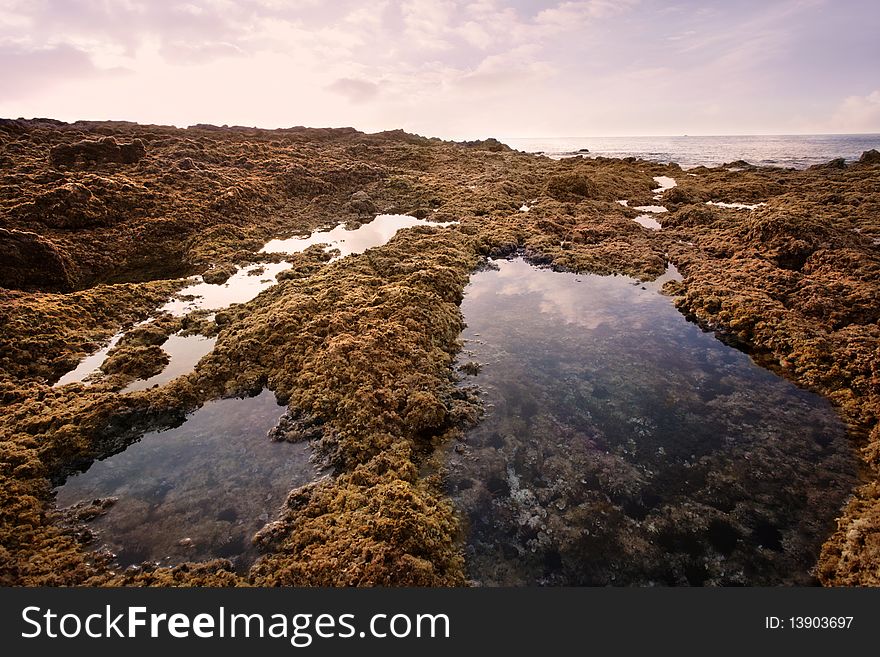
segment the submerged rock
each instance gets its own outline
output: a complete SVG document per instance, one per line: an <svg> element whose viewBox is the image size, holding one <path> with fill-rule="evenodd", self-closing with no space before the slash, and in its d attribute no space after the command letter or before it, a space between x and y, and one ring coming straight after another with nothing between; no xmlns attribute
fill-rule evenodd
<svg viewBox="0 0 880 657"><path fill-rule="evenodd" d="M475 361L469 361L459 366L459 370L470 376L475 376L479 374L482 369L482 365Z"/></svg>

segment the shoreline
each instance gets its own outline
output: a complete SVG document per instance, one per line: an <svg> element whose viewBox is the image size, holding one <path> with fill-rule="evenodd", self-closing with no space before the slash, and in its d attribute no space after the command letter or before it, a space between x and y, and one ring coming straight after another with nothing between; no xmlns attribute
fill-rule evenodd
<svg viewBox="0 0 880 657"><path fill-rule="evenodd" d="M4 346L0 440L3 446L0 582L10 585L273 585L463 585L465 568L455 540L458 524L438 479L419 477L419 467L475 418L475 402L457 393L451 369L463 323L458 307L465 284L480 260L522 251L530 260L566 271L628 274L646 280L661 276L671 261L685 278L669 288L681 313L730 339L795 383L827 396L850 425L869 480L857 490L823 549L817 575L827 585L880 585L880 547L872 542L880 529L880 392L876 381L880 263L875 240L880 238L880 166L873 161L800 170L703 168L687 177L677 165L606 159L547 160L515 152L494 140L457 144L393 131L370 136L350 129L177 129L102 122L60 126L38 122L3 122L0 126L0 246L17 259L1 271ZM119 573L94 556L78 525L55 511L50 487L72 469L119 449L146 426L159 427L215 398L254 393L267 387L285 404L321 418L326 428L316 446L337 476L293 491L279 514L256 535L264 557L243 577L221 562ZM271 238L364 218L352 197L362 191L378 211L460 223L446 232L411 228L377 249L325 265L326 255L311 249L289 259L294 265L278 284L200 329L216 333L217 345L193 372L157 388L119 395L132 376L123 370L92 384L50 388L66 369L125 324L143 319L179 287L175 279L226 265L260 261L257 251ZM651 206L655 176L677 176L678 186L663 192L662 231L647 231L631 220L639 213L617 202ZM708 202L767 204L750 211L708 206ZM130 432L121 441L106 430L120 422ZM85 154L78 142L112 138Z"/></svg>

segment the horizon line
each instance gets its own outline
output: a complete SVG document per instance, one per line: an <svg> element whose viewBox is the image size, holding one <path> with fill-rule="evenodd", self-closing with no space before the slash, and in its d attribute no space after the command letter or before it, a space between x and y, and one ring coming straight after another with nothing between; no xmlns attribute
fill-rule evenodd
<svg viewBox="0 0 880 657"><path fill-rule="evenodd" d="M495 136L488 133L483 139L494 138L499 140L510 139L590 139L621 138L671 138L694 137L808 137L831 136L855 136L880 137L880 131L875 132L820 132L786 133L769 132L765 133L748 133L742 132L720 133L631 134L620 133L608 134L550 136L546 135L504 135ZM130 119L78 119L71 121L45 116L28 118L20 117L16 119L9 117L0 117L7 120L42 121L40 120L59 121L69 125L81 122L96 123L132 123L137 125L167 127L183 130L202 125L209 125L220 128L243 128L268 131L277 130L286 130L298 127L313 129L341 129L350 128L368 134L398 130L431 138L436 137L437 133L427 135L400 127L379 129L372 132L350 125L331 125L311 126L300 124L275 127L263 127L252 125L226 123L222 124L199 122L182 125L171 123L142 122ZM459 136L454 138L446 136L446 140L473 140L466 137Z"/></svg>
<svg viewBox="0 0 880 657"><path fill-rule="evenodd" d="M497 139L580 139L603 138L656 138L661 137L665 138L672 137L797 137L820 136L880 136L880 131L876 132L827 132L805 133L703 133L652 134L575 135L563 136L530 136L512 135L498 136Z"/></svg>

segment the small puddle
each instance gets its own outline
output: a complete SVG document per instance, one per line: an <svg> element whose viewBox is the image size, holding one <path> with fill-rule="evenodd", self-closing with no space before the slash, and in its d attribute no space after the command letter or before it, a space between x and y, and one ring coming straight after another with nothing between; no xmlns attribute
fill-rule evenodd
<svg viewBox="0 0 880 657"><path fill-rule="evenodd" d="M261 292L276 284L276 274L290 268L290 264L285 262L248 265L240 269L223 284L210 284L202 281L182 289L175 297L159 308L159 312L167 312L176 317L182 317L196 310L221 310L235 303L245 303L253 299Z"/></svg>
<svg viewBox="0 0 880 657"><path fill-rule="evenodd" d="M266 435L285 412L268 389L254 398L211 401L190 415L182 426L164 431L148 433L125 450L102 461L95 462L86 472L72 476L56 490L58 508L101 498L119 497L107 513L87 523L98 536L98 545L106 545L116 555L116 561L123 567L149 561L167 564L229 557L238 568L246 567L258 556L251 543L252 535L277 514L289 491L317 478L319 473L310 461L309 443L272 442Z"/></svg>
<svg viewBox="0 0 880 657"><path fill-rule="evenodd" d="M400 229L420 226L439 227L451 225L455 222L440 223L401 214L379 215L369 223L365 223L352 230L347 229L341 224L327 231L313 232L311 236L271 240L260 251L264 253L299 253L313 245L328 244L327 249L338 249L340 253L330 261L350 255L361 253L370 248L383 245L392 239Z"/></svg>
<svg viewBox="0 0 880 657"><path fill-rule="evenodd" d="M480 385L486 410L486 418L446 452L446 487L466 525L465 554L469 577L485 585L734 585L809 584L820 545L856 481L856 465L843 425L826 401L755 365L750 358L688 322L659 290L663 281L677 278L674 268L653 284L628 278L559 273L533 267L518 258L472 276L461 307L467 323L462 361L477 361L482 370L462 383Z"/></svg>
<svg viewBox="0 0 880 657"><path fill-rule="evenodd" d="M634 218L632 220L646 228L653 230L659 230L663 227L658 221L648 214L644 214Z"/></svg>
<svg viewBox="0 0 880 657"><path fill-rule="evenodd" d="M78 382L82 382L91 375L97 372L111 350L125 334L124 330L112 336L108 344L92 354L83 358L75 368L61 377L52 387L59 387L68 384Z"/></svg>
<svg viewBox="0 0 880 657"><path fill-rule="evenodd" d="M636 206L632 209L642 212L651 213L664 213L668 212L667 208L663 206L655 205L647 205L645 206Z"/></svg>
<svg viewBox="0 0 880 657"><path fill-rule="evenodd" d="M753 210L761 206L765 205L765 203L750 204L740 203L736 203L718 202L710 201L705 203L708 205L730 209L742 209Z"/></svg>
<svg viewBox="0 0 880 657"><path fill-rule="evenodd" d="M659 199L665 191L666 191L677 186L677 182L673 178L665 176L657 176L652 178L659 186L651 191L655 194L655 199Z"/></svg>
<svg viewBox="0 0 880 657"><path fill-rule="evenodd" d="M122 392L129 392L147 389L154 386L163 384L192 371L201 358L211 352L216 341L215 337L209 338L199 335L182 336L176 334L169 337L160 347L169 355L169 363L162 372L147 379L134 381L122 390Z"/></svg>

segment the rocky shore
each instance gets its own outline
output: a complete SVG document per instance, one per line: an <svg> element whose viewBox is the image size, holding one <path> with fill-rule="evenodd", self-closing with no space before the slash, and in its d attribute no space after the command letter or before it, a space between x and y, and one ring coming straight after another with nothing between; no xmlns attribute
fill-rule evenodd
<svg viewBox="0 0 880 657"><path fill-rule="evenodd" d="M453 144L396 131L368 135L352 129L175 128L118 123L1 120L0 136L0 585L463 585L466 581L457 519L444 492L443 473L424 467L432 456L478 417L480 404L459 383L454 367L463 325L459 304L471 272L487 259L521 251L530 261L569 271L628 274L650 281L674 264L685 279L665 287L683 313L776 372L830 399L851 428L853 447L862 458L864 476L823 547L816 573L825 585L879 585L880 574L880 153L869 151L855 164L834 162L805 171L753 167L743 162L689 170L637 160L570 158L558 161L514 151L494 140ZM226 560L161 567L150 564L120 572L76 513L56 509L53 491L68 475L123 449L147 431L169 427L211 399L260 393L266 387L290 408L291 426L301 426L333 475L295 490L254 539L263 556L246 572L236 572ZM157 316L156 311L196 273L220 284L246 263L276 263L282 256L259 252L265 242L339 224L368 222L376 213L402 213L457 225L405 229L384 246L334 261L319 247L285 258L292 266L255 299L213 315ZM162 369L162 342L180 330L216 337L214 349L191 373L145 391L123 392L126 384ZM114 346L100 374L87 383L55 386L61 376L123 329L151 317ZM636 223L637 207L660 202L670 211L656 216L663 229L649 230ZM655 176L673 177L678 184L654 200ZM721 207L707 202L751 204L753 209Z"/></svg>

